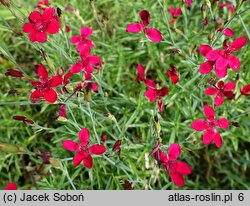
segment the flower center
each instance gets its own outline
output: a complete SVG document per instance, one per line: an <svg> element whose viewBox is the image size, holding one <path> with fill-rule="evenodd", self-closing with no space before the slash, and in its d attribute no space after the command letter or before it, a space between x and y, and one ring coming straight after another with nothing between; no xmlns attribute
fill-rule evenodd
<svg viewBox="0 0 250 206"><path fill-rule="evenodd" d="M214 128L216 126L215 121L211 121L210 123L209 121L209 126L210 128Z"/></svg>
<svg viewBox="0 0 250 206"><path fill-rule="evenodd" d="M39 21L35 24L34 29L40 32L45 32L46 31L48 27L47 23L46 23L42 21Z"/></svg>
<svg viewBox="0 0 250 206"><path fill-rule="evenodd" d="M170 172L168 173L172 174L176 173L177 165L178 164L173 161L170 161L166 163L166 169Z"/></svg>

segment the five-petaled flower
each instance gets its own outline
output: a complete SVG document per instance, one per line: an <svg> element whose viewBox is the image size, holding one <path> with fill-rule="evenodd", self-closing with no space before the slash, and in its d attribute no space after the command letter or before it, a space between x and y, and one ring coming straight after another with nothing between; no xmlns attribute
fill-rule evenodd
<svg viewBox="0 0 250 206"><path fill-rule="evenodd" d="M179 80L179 79L176 67L174 65L170 65L170 69L167 71L167 75L170 77L171 81L173 84L177 84Z"/></svg>
<svg viewBox="0 0 250 206"><path fill-rule="evenodd" d="M226 76L227 74L227 68L230 68L235 71L240 69L240 62L238 58L232 54L234 52L242 48L247 42L247 38L243 36L243 37L236 38L229 46L226 41L224 41L222 50L214 50L208 45L201 45L200 48L200 53L204 56L205 56L208 61L205 62L200 65L199 72L203 74L208 74L213 68L215 65L215 72L218 77L218 78L222 78Z"/></svg>
<svg viewBox="0 0 250 206"><path fill-rule="evenodd" d="M80 144L71 140L64 140L62 144L63 144L63 146L66 150L76 152L75 156L73 160L73 164L74 166L78 166L82 161L86 168L92 168L93 164L93 160L91 154L100 155L104 153L105 153L106 149L105 146L97 144L96 144L89 146L88 145L89 140L90 136L88 129L84 128L82 129L81 129L78 135L78 138L80 142Z"/></svg>
<svg viewBox="0 0 250 206"><path fill-rule="evenodd" d="M159 42L163 39L162 38L161 32L154 28L147 28L150 22L150 15L148 11L147 10L144 10L140 11L139 15L141 19L141 22L139 23L132 23L127 26L126 29L127 32L136 33L138 33L142 31L143 30L148 38L153 42Z"/></svg>
<svg viewBox="0 0 250 206"><path fill-rule="evenodd" d="M44 65L40 64L37 68L36 72L38 75L40 79L40 81L31 81L31 84L37 89L31 93L30 99L32 103L34 103L44 97L48 102L53 103L57 100L57 94L53 88L58 86L62 84L62 78L60 75L49 77L48 71Z"/></svg>
<svg viewBox="0 0 250 206"><path fill-rule="evenodd" d="M235 93L234 95L233 90L235 89L236 85L234 82L228 82L224 84L224 82L223 81L219 81L217 84L217 86L212 86L208 87L205 91L205 94L209 96L213 96L216 95L214 99L214 102L216 106L219 106L223 104L224 100L224 96L225 96L230 100L231 100L235 97Z"/></svg>
<svg viewBox="0 0 250 206"><path fill-rule="evenodd" d="M54 34L58 33L58 32L60 28L59 20L57 16L55 16L55 8L47 8L43 11L42 15L40 12L36 11L31 12L29 16L29 23L25 23L23 26L23 32L28 33L29 33L29 38L31 42L35 42L36 41L42 43L44 43L47 39L47 33Z"/></svg>
<svg viewBox="0 0 250 206"><path fill-rule="evenodd" d="M73 44L76 44L77 46L77 50L80 52L85 49L87 48L85 47L92 48L94 47L94 43L92 42L93 41L87 38L90 37L93 32L92 28L86 27L82 27L80 31L81 35L79 36L72 36L71 40L69 41Z"/></svg>
<svg viewBox="0 0 250 206"><path fill-rule="evenodd" d="M198 131L204 131L203 136L203 143L207 145L207 144L211 144L213 141L217 147L221 147L222 145L222 139L220 135L216 130L215 128L218 127L225 129L227 129L229 126L228 120L225 118L221 118L217 120L215 120L215 112L213 108L207 105L205 105L204 108L204 113L208 121L201 119L196 120L192 123L191 127L195 130Z"/></svg>
<svg viewBox="0 0 250 206"><path fill-rule="evenodd" d="M85 49L81 51L81 60L79 61L75 64L71 66L70 71L72 73L79 73L80 71L84 71L85 76L86 80L90 80L91 78L91 73L93 73L94 69L95 68L99 68L99 67L101 64L101 60L99 56L95 55L90 55L90 48L86 47Z"/></svg>
<svg viewBox="0 0 250 206"><path fill-rule="evenodd" d="M177 161L177 158L180 156L181 152L181 148L179 144L173 143L175 144L171 144L168 150L168 154L166 155L160 148L154 151L152 154L152 155L156 161L157 160L159 164L163 164L165 168L168 172L170 176L170 177L176 186L181 187L184 185L184 175L188 175L191 174L192 170L192 168L186 163L181 161Z"/></svg>

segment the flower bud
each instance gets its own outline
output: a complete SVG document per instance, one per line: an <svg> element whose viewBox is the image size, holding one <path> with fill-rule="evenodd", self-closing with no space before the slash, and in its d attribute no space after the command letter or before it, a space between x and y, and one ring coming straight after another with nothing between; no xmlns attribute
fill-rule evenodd
<svg viewBox="0 0 250 206"><path fill-rule="evenodd" d="M12 76L13 77L20 78L24 77L24 74L21 72L17 70L12 69L8 69L8 71L4 74L7 76Z"/></svg>
<svg viewBox="0 0 250 206"><path fill-rule="evenodd" d="M12 153L17 153L21 154L19 153L24 153L24 149L16 145L12 144L4 143L0 143L0 150L1 152Z"/></svg>

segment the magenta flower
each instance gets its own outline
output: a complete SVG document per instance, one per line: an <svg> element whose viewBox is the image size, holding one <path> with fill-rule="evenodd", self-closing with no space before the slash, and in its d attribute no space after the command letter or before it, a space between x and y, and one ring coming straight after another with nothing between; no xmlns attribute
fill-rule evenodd
<svg viewBox="0 0 250 206"><path fill-rule="evenodd" d="M79 36L72 36L72 37L70 41L72 44L76 44L77 45L77 49L80 53L81 51L86 49L86 47L91 48L95 47L94 46L94 43L92 42L93 41L87 38L90 37L93 32L92 28L86 27L82 27L80 31L81 35Z"/></svg>
<svg viewBox="0 0 250 206"><path fill-rule="evenodd" d="M244 86L240 89L241 94L246 96L250 96L250 84L248 84Z"/></svg>
<svg viewBox="0 0 250 206"><path fill-rule="evenodd" d="M101 64L101 60L99 56L95 55L90 55L90 48L86 47L85 48L85 49L81 51L81 61L77 62L77 63L71 66L70 71L72 73L78 73L83 70L85 73L85 77L89 77L89 74L93 73L94 69L95 68L99 68L97 67ZM87 78L85 79L89 80L89 78ZM91 79L91 76L90 77Z"/></svg>
<svg viewBox="0 0 250 206"><path fill-rule="evenodd" d="M28 33L29 33L29 38L31 42L33 42L37 41L41 43L44 43L47 39L47 33L54 34L58 33L60 26L59 22L58 17L54 15L55 13L55 8L47 8L43 11L42 15L40 12L36 11L31 12L29 16L29 23L25 23L23 26L23 32Z"/></svg>
<svg viewBox="0 0 250 206"><path fill-rule="evenodd" d="M141 22L139 23L133 23L129 24L126 28L126 31L132 33L138 33L142 31L143 30L148 38L153 42L159 42L163 39L162 38L161 32L154 28L147 28L150 22L150 15L148 11L147 10L143 10L139 13L140 19L141 17Z"/></svg>
<svg viewBox="0 0 250 206"><path fill-rule="evenodd" d="M173 9L175 8L171 6L169 9L169 13L170 13L173 19L169 21L170 24L174 23L178 17L180 15L181 15L182 12L180 7L179 7L175 9Z"/></svg>
<svg viewBox="0 0 250 206"><path fill-rule="evenodd" d="M185 0L186 5L187 7L191 7L193 2L192 0Z"/></svg>
<svg viewBox="0 0 250 206"><path fill-rule="evenodd" d="M17 185L15 183L11 182L7 184L5 188L5 190L17 190Z"/></svg>
<svg viewBox="0 0 250 206"><path fill-rule="evenodd" d="M231 100L235 97L235 93L234 95L233 90L235 89L236 85L234 82L227 82L225 85L223 81L219 81L217 84L217 86L209 87L205 90L205 94L209 96L213 96L216 95L214 99L214 104L217 106L219 106L223 104L224 102L224 96L225 96L230 100Z"/></svg>
<svg viewBox="0 0 250 206"><path fill-rule="evenodd" d="M160 149L155 150L152 154L153 158L157 160L159 164L163 164L165 168L168 172L173 183L179 187L182 187L184 184L184 176L187 175L191 174L192 170L192 168L186 163L181 161L177 161L177 159L180 155L181 153L181 149L180 145L175 143L176 144L171 144L168 151L168 155L167 155Z"/></svg>
<svg viewBox="0 0 250 206"><path fill-rule="evenodd" d="M222 145L222 139L220 135L215 128L218 127L225 129L227 129L229 126L228 120L225 118L221 118L217 120L215 120L215 113L213 108L207 105L205 105L204 108L204 113L208 121L200 119L194 121L191 126L194 130L199 131L204 131L203 136L203 143L207 145L207 144L211 144L213 141L217 147L221 147Z"/></svg>
<svg viewBox="0 0 250 206"><path fill-rule="evenodd" d="M234 13L235 9L232 3L233 2L227 2L229 3L224 3L218 4L220 5L218 6L223 8L224 7L228 7L231 13Z"/></svg>
<svg viewBox="0 0 250 206"><path fill-rule="evenodd" d="M64 140L62 144L63 146L66 150L76 152L75 156L73 160L73 164L74 166L78 166L82 161L86 168L92 168L93 164L92 154L99 155L103 154L106 150L105 146L97 144L96 144L89 146L88 145L89 140L90 136L88 129L84 128L79 132L78 137L80 144L71 140Z"/></svg>
<svg viewBox="0 0 250 206"><path fill-rule="evenodd" d="M162 87L161 89L157 89L155 84L151 79L150 81L149 79L145 81L146 85L149 89L144 93L147 98L148 98L150 102L154 102L158 97L158 108L160 113L162 114L163 110L163 106L162 97L163 97L167 95L169 91L167 87Z"/></svg>
<svg viewBox="0 0 250 206"><path fill-rule="evenodd" d="M48 102L53 103L57 100L57 94L53 88L58 86L62 84L62 77L59 75L50 77L48 76L48 72L45 66L41 64L37 67L36 73L37 73L41 81L31 81L31 84L37 89L31 93L30 97L30 101L33 103L39 100L43 97L48 101Z"/></svg>
<svg viewBox="0 0 250 206"><path fill-rule="evenodd" d="M231 68L232 70L236 71L240 69L240 62L238 58L232 54L234 52L242 48L247 42L247 38L243 36L236 39L230 44L232 45L228 45L226 41L225 41L223 46L223 50L211 50L206 54L206 58L210 61L215 61L215 65L216 69L215 70L218 77L221 78L225 77L227 74L227 68Z"/></svg>

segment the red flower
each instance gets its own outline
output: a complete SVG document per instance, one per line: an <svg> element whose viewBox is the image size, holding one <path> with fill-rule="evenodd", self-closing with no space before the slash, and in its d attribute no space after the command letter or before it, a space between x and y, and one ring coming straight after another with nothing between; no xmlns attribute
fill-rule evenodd
<svg viewBox="0 0 250 206"><path fill-rule="evenodd" d="M28 33L29 33L29 38L31 42L33 42L37 41L43 43L47 40L47 34L45 33L55 34L59 32L60 26L59 22L58 17L54 15L55 13L55 8L46 8L41 15L38 11L34 11L30 13L29 18L30 23L25 23L23 27L23 32Z"/></svg>
<svg viewBox="0 0 250 206"><path fill-rule="evenodd" d="M4 74L7 76L12 76L13 77L20 78L24 77L24 74L21 72L17 70L12 69L8 69L8 71Z"/></svg>
<svg viewBox="0 0 250 206"><path fill-rule="evenodd" d="M186 5L187 7L191 7L193 2L192 0L185 0Z"/></svg>
<svg viewBox="0 0 250 206"><path fill-rule="evenodd" d="M88 129L84 128L79 132L78 136L80 143L80 144L71 140L64 140L63 143L62 142L64 148L69 151L72 151L76 152L75 156L73 160L73 164L74 166L78 166L82 161L86 168L92 168L93 164L93 162L91 154L100 155L104 153L105 153L106 149L103 145L96 144L89 146L88 145L89 140L90 136Z"/></svg>
<svg viewBox="0 0 250 206"><path fill-rule="evenodd" d="M157 160L159 164L163 164L165 168L168 172L170 176L170 177L176 186L181 187L184 185L184 175L188 175L191 174L192 170L192 168L186 163L181 161L177 161L177 159L179 156L181 152L181 148L180 145L175 143L176 144L171 144L168 151L168 155L167 155L160 149L157 150L158 156L154 155L157 153L152 154L155 160L156 159Z"/></svg>
<svg viewBox="0 0 250 206"><path fill-rule="evenodd" d="M225 85L223 81L219 81L217 84L217 88L216 86L212 87L208 87L205 91L205 94L209 96L213 96L216 95L214 99L214 102L216 106L219 106L223 104L224 100L224 96L225 96L230 100L232 100L235 96L235 95L232 90L234 90L236 86L236 84L232 82L227 82Z"/></svg>
<svg viewBox="0 0 250 206"><path fill-rule="evenodd" d="M169 9L169 12L173 18L173 19L169 21L170 24L174 23L176 19L177 19L179 15L181 15L182 12L180 7L176 8L178 9L173 9L175 8L171 6Z"/></svg>
<svg viewBox="0 0 250 206"><path fill-rule="evenodd" d="M15 183L11 182L12 183L9 183L6 185L5 190L17 190L17 187Z"/></svg>
<svg viewBox="0 0 250 206"><path fill-rule="evenodd" d="M28 117L17 115L16 115L12 117L13 119L19 121L23 121L23 123L30 124L34 124L34 121L30 119L26 118Z"/></svg>
<svg viewBox="0 0 250 206"><path fill-rule="evenodd" d="M246 96L250 96L250 84L248 84L246 85L240 89L241 94Z"/></svg>
<svg viewBox="0 0 250 206"><path fill-rule="evenodd" d="M161 89L157 89L155 83L151 80L147 79L149 80L146 80L146 85L149 89L144 93L147 98L148 98L150 102L154 102L158 97L158 108L160 113L164 112L163 111L163 107L162 98L163 97L167 95L169 91L167 87L162 87Z"/></svg>
<svg viewBox="0 0 250 206"><path fill-rule="evenodd" d="M236 39L230 44L232 45L228 45L226 41L225 41L223 46L223 50L211 50L206 54L206 58L210 61L215 61L216 70L217 72L216 73L219 78L222 78L226 76L227 74L227 68L231 68L231 69L236 71L236 70L240 69L240 62L238 58L232 54L234 52L242 48L247 42L247 38L243 36Z"/></svg>
<svg viewBox="0 0 250 206"><path fill-rule="evenodd" d="M46 9L49 5L49 0L45 0L42 2L39 1L37 4L39 10L45 10L45 7Z"/></svg>
<svg viewBox="0 0 250 206"><path fill-rule="evenodd" d="M81 51L81 61L80 61L75 64L71 66L70 71L72 73L78 73L82 70L83 70L85 74L85 78L88 80L92 79L91 78L91 73L93 73L94 69L94 68L98 68L101 63L101 60L99 56L95 55L90 55L90 48L88 48L86 47L85 49Z"/></svg>
<svg viewBox="0 0 250 206"><path fill-rule="evenodd" d="M177 71L175 66L173 65L171 65L169 71L168 69L167 74L170 78L172 83L174 84L178 83L179 79Z"/></svg>
<svg viewBox="0 0 250 206"><path fill-rule="evenodd" d="M53 88L58 86L62 84L62 77L59 75L50 77L49 79L48 72L45 66L41 64L37 67L37 68L36 72L40 78L40 81L31 81L31 83L36 89L37 90L33 91L30 97L31 102L33 103L39 100L43 97L48 101L48 102L53 103L57 100L57 94Z"/></svg>
<svg viewBox="0 0 250 206"><path fill-rule="evenodd" d="M221 32L223 31L223 34L226 36L233 37L234 35L234 31L232 29L228 28L222 29L224 28L219 28L218 31Z"/></svg>
<svg viewBox="0 0 250 206"><path fill-rule="evenodd" d="M143 65L139 64L137 64L137 69L138 75L137 73L136 81L140 82L141 81L145 82L146 80L145 67L144 69Z"/></svg>
<svg viewBox="0 0 250 206"><path fill-rule="evenodd" d="M94 46L93 42L89 39L87 38L90 37L93 31L92 28L86 27L82 27L80 31L81 35L82 36L72 36L72 37L70 41L72 44L76 44L77 45L77 49L80 53L81 51L86 49L86 47L90 48L94 47Z"/></svg>
<svg viewBox="0 0 250 206"><path fill-rule="evenodd" d="M150 22L150 15L148 11L147 10L143 10L141 11L140 11L139 15L141 19L141 22L139 23L133 23L129 24L126 28L126 31L132 33L138 33L142 31L143 30L148 38L153 42L160 42L162 39L161 32L154 28L147 28Z"/></svg>
<svg viewBox="0 0 250 206"><path fill-rule="evenodd" d="M225 118L221 118L217 120L215 120L215 113L213 108L207 105L205 105L204 108L204 113L208 121L207 121L200 119L194 121L191 126L194 130L199 131L205 131L203 134L203 143L206 144L211 144L213 141L217 147L221 147L222 145L222 139L220 135L216 130L215 128L218 127L225 129L227 129L229 126L228 120Z"/></svg>
<svg viewBox="0 0 250 206"><path fill-rule="evenodd" d="M235 10L233 4L230 2L226 3L224 3L218 4L220 5L218 6L223 8L224 7L228 7L231 13L233 13Z"/></svg>

